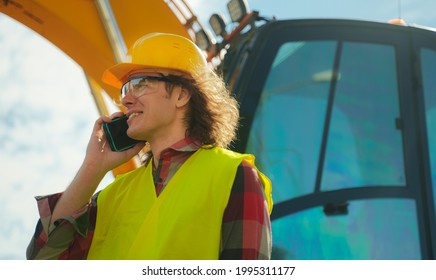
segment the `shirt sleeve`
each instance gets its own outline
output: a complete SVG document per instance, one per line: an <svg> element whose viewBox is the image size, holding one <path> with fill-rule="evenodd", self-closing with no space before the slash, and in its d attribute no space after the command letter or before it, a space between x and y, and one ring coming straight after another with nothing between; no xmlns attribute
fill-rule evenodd
<svg viewBox="0 0 436 280"><path fill-rule="evenodd" d="M40 196L36 197L40 217L37 223L34 234L27 248L26 255L27 259L85 259L89 250L92 239L93 231L95 227L97 192L93 197L90 203L85 205L70 216L67 216L57 220L50 224L53 211L62 193L58 193L46 196Z"/></svg>
<svg viewBox="0 0 436 280"><path fill-rule="evenodd" d="M263 187L257 171L254 167L247 162L243 161L238 167L227 207L226 207L223 218L221 248L220 259L270 259L272 246L272 236L270 219L267 202L264 194Z"/></svg>

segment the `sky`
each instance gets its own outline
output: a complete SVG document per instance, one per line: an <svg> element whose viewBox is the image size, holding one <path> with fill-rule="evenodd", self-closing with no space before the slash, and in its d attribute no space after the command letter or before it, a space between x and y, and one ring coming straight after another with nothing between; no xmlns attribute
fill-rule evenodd
<svg viewBox="0 0 436 280"><path fill-rule="evenodd" d="M25 259L25 250L33 233L38 217L34 196L54 193L64 190L73 178L82 161L93 124L98 115L97 110L80 66L49 42L28 28L0 13L0 184L0 260L12 259L17 260ZM352 0L307 0L303 1L281 0L248 0L249 9L259 11L262 16L281 19L322 18L338 18L368 20L386 22L391 19L401 16L407 23L436 27L436 0L368 0L364 1ZM222 13L228 19L225 0L186 0L189 5L206 27L208 27L208 17L215 12ZM109 172L102 182L100 188L106 186L113 178Z"/></svg>

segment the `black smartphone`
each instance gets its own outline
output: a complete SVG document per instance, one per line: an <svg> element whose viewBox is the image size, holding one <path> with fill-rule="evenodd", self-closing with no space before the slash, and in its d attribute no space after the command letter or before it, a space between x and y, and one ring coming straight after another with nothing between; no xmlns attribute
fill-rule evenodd
<svg viewBox="0 0 436 280"><path fill-rule="evenodd" d="M131 148L141 141L130 138L127 134L128 125L127 122L127 116L123 114L123 116L112 119L112 123L103 123L103 128L108 142L112 151L119 152L124 151Z"/></svg>

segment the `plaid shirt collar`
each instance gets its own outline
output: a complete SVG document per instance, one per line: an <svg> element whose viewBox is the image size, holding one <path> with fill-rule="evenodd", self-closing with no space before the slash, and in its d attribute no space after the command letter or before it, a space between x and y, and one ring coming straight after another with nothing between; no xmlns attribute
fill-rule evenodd
<svg viewBox="0 0 436 280"><path fill-rule="evenodd" d="M202 145L200 141L197 137L187 137L175 143L169 147L163 150L160 155L160 159L164 158L171 157L175 154L177 154L183 152L194 152L198 150L198 149L202 147Z"/></svg>

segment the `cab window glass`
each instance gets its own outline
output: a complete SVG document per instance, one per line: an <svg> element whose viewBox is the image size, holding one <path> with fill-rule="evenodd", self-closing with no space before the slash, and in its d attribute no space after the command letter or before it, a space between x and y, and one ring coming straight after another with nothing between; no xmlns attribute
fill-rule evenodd
<svg viewBox="0 0 436 280"><path fill-rule="evenodd" d="M344 43L341 54L338 78L335 92L334 101L328 136L327 148L324 165L321 189L326 190L366 186L405 186L405 178L401 130L396 127L396 120L400 118L395 53L393 46L364 43Z"/></svg>
<svg viewBox="0 0 436 280"><path fill-rule="evenodd" d="M421 255L415 201L403 199L375 199L373 200L359 200L351 202L348 214L339 216L325 216L322 207L316 207L281 218L273 222L273 244L272 259L360 259L420 259Z"/></svg>
<svg viewBox="0 0 436 280"><path fill-rule="evenodd" d="M259 103L254 118L247 145L247 152L253 152L259 160L256 165L272 180L274 186L273 195L275 203L312 192L315 184L321 142L331 77L337 43L333 41L315 41L313 42L290 42L282 45L276 56L261 95Z"/></svg>
<svg viewBox="0 0 436 280"><path fill-rule="evenodd" d="M331 190L354 187L369 186L405 186L405 178L401 130L397 129L396 122L399 117L399 107L395 55L393 46L358 43L343 43L338 73L333 68L337 43L330 41L287 42L279 50L273 63L259 101L247 142L247 152L253 152L259 159L258 164L274 183L273 195L276 203L313 192L317 175L328 100L333 79L337 77L331 118L328 128L328 137L322 173L321 190Z"/></svg>

